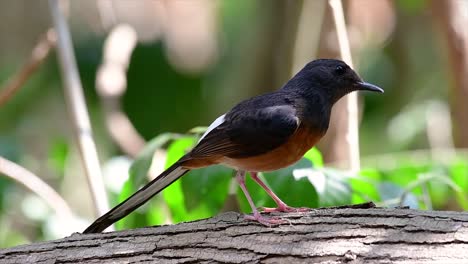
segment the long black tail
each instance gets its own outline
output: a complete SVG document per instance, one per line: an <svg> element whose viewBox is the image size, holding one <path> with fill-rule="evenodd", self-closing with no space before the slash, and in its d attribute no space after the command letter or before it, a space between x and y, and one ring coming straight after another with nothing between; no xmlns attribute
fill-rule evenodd
<svg viewBox="0 0 468 264"><path fill-rule="evenodd" d="M177 162L134 194L102 216L93 222L83 233L96 233L101 232L114 223L131 213L158 193L190 170L181 167L179 162Z"/></svg>

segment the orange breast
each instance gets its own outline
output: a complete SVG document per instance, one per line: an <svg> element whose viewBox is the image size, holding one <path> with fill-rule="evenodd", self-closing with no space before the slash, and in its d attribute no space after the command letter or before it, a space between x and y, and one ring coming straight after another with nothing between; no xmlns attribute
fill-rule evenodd
<svg viewBox="0 0 468 264"><path fill-rule="evenodd" d="M302 126L300 126L296 132L292 135L286 143L270 152L253 157L237 159L223 157L216 162L236 169L248 171L272 171L286 167L296 162L311 148L319 141L323 134L313 133L308 129Z"/></svg>

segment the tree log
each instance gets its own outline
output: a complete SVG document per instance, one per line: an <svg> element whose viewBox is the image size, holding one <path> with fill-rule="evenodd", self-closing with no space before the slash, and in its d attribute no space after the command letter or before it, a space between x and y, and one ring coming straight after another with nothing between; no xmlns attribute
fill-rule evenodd
<svg viewBox="0 0 468 264"><path fill-rule="evenodd" d="M285 219L288 223L273 227L266 227L254 222L244 220L242 215L230 212L211 218L192 222L122 231L97 234L74 234L66 238L0 250L0 263L134 263L138 262L157 263L393 263L468 263L468 212L421 211L406 209L395 209L373 208L369 209L337 208L311 210L304 213L285 213L272 215Z"/></svg>

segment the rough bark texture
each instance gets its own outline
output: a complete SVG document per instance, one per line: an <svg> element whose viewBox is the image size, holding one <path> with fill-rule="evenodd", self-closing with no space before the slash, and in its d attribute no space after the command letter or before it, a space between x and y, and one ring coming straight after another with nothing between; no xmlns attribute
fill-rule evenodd
<svg viewBox="0 0 468 264"><path fill-rule="evenodd" d="M468 263L468 213L423 211L403 209L348 209L319 209L304 213L295 213L283 214L280 216L291 223L274 227L265 227L253 222L243 220L242 216L236 213L226 213L209 219L167 226L162 226L99 234L75 234L69 237L53 241L38 243L0 250L0 263L134 263L138 262L163 263L398 263Z"/></svg>

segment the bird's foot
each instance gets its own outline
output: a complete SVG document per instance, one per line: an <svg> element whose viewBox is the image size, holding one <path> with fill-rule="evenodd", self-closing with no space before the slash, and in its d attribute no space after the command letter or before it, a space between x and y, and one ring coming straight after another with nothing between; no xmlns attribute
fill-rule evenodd
<svg viewBox="0 0 468 264"><path fill-rule="evenodd" d="M289 222L285 220L278 218L268 218L263 216L258 212L254 212L254 214L252 215L246 215L243 217L247 220L256 221L266 226L270 226L282 224L287 223Z"/></svg>
<svg viewBox="0 0 468 264"><path fill-rule="evenodd" d="M279 204L278 207L274 208L263 207L262 210L262 212L272 213L273 212L306 212L311 210L308 208L299 208L291 207L285 204Z"/></svg>

